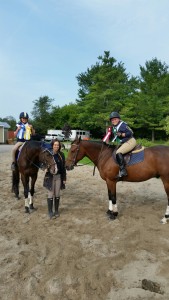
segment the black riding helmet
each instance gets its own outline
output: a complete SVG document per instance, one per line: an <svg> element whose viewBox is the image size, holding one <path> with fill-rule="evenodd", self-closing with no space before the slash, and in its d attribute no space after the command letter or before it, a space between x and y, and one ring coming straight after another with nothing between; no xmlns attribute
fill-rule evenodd
<svg viewBox="0 0 169 300"><path fill-rule="evenodd" d="M19 118L22 119L20 118L24 118L28 119L29 117L28 113L24 112L21 112Z"/></svg>
<svg viewBox="0 0 169 300"><path fill-rule="evenodd" d="M110 122L111 120L111 119L115 118L119 118L120 120L120 116L118 112L112 112L110 115Z"/></svg>

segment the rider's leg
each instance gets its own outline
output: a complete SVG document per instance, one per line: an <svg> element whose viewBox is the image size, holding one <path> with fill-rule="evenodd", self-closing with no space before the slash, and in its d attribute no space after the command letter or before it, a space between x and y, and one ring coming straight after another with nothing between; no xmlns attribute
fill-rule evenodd
<svg viewBox="0 0 169 300"><path fill-rule="evenodd" d="M17 142L14 146L12 150L12 159L11 170L14 171L15 171L16 164L16 160L15 155L16 157L16 152L19 147L20 146L24 143L22 142Z"/></svg>
<svg viewBox="0 0 169 300"><path fill-rule="evenodd" d="M116 158L120 169L119 172L119 177L127 176L127 172L125 168L124 158L122 154L123 153L116 153Z"/></svg>
<svg viewBox="0 0 169 300"><path fill-rule="evenodd" d="M136 145L136 140L133 138L131 138L131 139L121 145L116 152L116 158L120 168L119 175L119 177L127 176L127 172L125 168L125 166L123 154L124 154L132 150Z"/></svg>

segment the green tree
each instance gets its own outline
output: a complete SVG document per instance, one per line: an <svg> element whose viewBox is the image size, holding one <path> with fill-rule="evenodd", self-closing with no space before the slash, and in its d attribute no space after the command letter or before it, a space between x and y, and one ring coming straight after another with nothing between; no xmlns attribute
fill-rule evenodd
<svg viewBox="0 0 169 300"><path fill-rule="evenodd" d="M71 127L75 129L79 127L79 123L78 119L80 110L78 106L78 105L70 103L69 105L65 105L62 107L55 107L52 112L53 128L58 129L62 129L65 123L69 124Z"/></svg>
<svg viewBox="0 0 169 300"><path fill-rule="evenodd" d="M66 139L69 139L70 135L72 134L71 127L69 124L65 123L62 129L63 134L64 134Z"/></svg>
<svg viewBox="0 0 169 300"><path fill-rule="evenodd" d="M33 101L34 105L33 109L31 113L33 117L33 124L35 128L37 134L45 134L50 127L51 129L53 124L52 115L53 108L52 104L54 100L55 99L52 99L47 96L42 96L44 97L39 97L39 99Z"/></svg>
<svg viewBox="0 0 169 300"><path fill-rule="evenodd" d="M140 108L138 112L137 121L138 119L139 124L142 123L142 127L145 127L151 130L152 134L152 142L155 138L155 131L160 130L164 130L165 121L164 121L166 117L169 113L169 103L168 99L169 91L169 81L168 66L155 58L150 61L146 61L145 66L146 67L140 66L140 98L138 103Z"/></svg>
<svg viewBox="0 0 169 300"><path fill-rule="evenodd" d="M2 119L0 117L0 120L1 122L5 122L9 124L10 126L10 130L13 130L13 132L16 128L16 119L15 118L11 116L8 116Z"/></svg>
<svg viewBox="0 0 169 300"><path fill-rule="evenodd" d="M126 72L123 63L117 63L113 57L110 57L110 51L105 51L103 56L98 57L99 62L98 62L84 73L79 74L77 77L78 83L80 87L78 95L81 98L77 100L77 104L81 107L81 111L79 119L82 124L85 124L87 129L98 131L105 131L105 127L107 123L110 112L114 110L120 112L125 105L126 100L134 93L138 87L138 82L137 78L133 77L129 78L129 76Z"/></svg>

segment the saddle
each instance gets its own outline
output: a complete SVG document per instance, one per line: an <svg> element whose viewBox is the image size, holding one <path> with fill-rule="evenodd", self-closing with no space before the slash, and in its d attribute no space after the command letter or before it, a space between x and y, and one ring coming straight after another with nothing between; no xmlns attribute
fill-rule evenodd
<svg viewBox="0 0 169 300"><path fill-rule="evenodd" d="M132 150L127 153L123 155L124 159L125 165L129 164L130 161L133 154L136 154L142 152L144 150L144 146L140 145L142 144L137 144ZM116 157L116 152L119 148L121 146L117 146L114 150L113 153L113 157L116 162L117 162Z"/></svg>

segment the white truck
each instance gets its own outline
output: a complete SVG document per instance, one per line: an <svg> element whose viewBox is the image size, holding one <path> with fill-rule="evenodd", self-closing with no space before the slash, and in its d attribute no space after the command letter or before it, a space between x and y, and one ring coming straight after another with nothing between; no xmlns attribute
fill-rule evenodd
<svg viewBox="0 0 169 300"><path fill-rule="evenodd" d="M58 130L51 129L47 130L47 135L45 135L45 141L49 142L53 141L51 140L56 138L60 141L64 141L65 139L65 137L63 133L62 135L62 130Z"/></svg>
<svg viewBox="0 0 169 300"><path fill-rule="evenodd" d="M47 134L52 135L63 134L61 128L60 130L50 129L48 131L47 129Z"/></svg>

